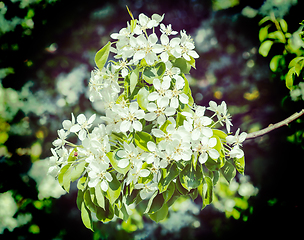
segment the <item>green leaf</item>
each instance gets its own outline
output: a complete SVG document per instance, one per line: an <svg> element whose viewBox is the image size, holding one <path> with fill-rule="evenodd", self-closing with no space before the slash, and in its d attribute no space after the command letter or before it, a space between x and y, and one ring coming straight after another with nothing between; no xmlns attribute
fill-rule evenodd
<svg viewBox="0 0 304 240"><path fill-rule="evenodd" d="M299 62L304 59L304 57L295 57L295 58L291 60L288 66L288 68L292 68L293 67Z"/></svg>
<svg viewBox="0 0 304 240"><path fill-rule="evenodd" d="M203 179L203 175L201 167L200 166L202 165L199 165L196 169L196 171L192 166L192 164L188 164L179 175L180 181L183 187L189 191L198 187L202 183Z"/></svg>
<svg viewBox="0 0 304 240"><path fill-rule="evenodd" d="M130 167L122 168L118 167L118 161L115 156L116 156L116 153L117 151L113 152L109 152L106 154L109 159L111 164L116 171L120 173L125 175L129 170Z"/></svg>
<svg viewBox="0 0 304 240"><path fill-rule="evenodd" d="M167 190L162 193L163 197L166 203L167 202L171 199L171 198L173 195L175 191L175 184L174 182L170 182L169 187L168 185Z"/></svg>
<svg viewBox="0 0 304 240"><path fill-rule="evenodd" d="M114 211L113 207L109 202L109 200L105 199L105 209L98 207L96 209L96 216L100 221L104 222L108 222L112 220L114 216Z"/></svg>
<svg viewBox="0 0 304 240"><path fill-rule="evenodd" d="M152 214L149 214L149 217L154 221L158 223L159 222L163 220L167 217L168 213L168 206L166 203L159 209L160 210Z"/></svg>
<svg viewBox="0 0 304 240"><path fill-rule="evenodd" d="M152 214L156 212L161 209L161 208L165 202L165 200L162 194L157 194L155 198L154 198L151 206L148 212L148 213Z"/></svg>
<svg viewBox="0 0 304 240"><path fill-rule="evenodd" d="M176 187L181 194L184 195L188 194L190 192L182 186L180 177L179 175L176 181Z"/></svg>
<svg viewBox="0 0 304 240"><path fill-rule="evenodd" d="M184 120L186 120L186 117L179 112L177 112L176 123L176 128L180 127L178 126L183 126L184 124Z"/></svg>
<svg viewBox="0 0 304 240"><path fill-rule="evenodd" d="M87 178L88 177L84 176L78 180L77 187L79 190L84 190L85 186L86 188L87 182Z"/></svg>
<svg viewBox="0 0 304 240"><path fill-rule="evenodd" d="M264 23L268 21L272 21L270 17L268 16L267 16L260 20L259 24L258 22L258 25L262 25Z"/></svg>
<svg viewBox="0 0 304 240"><path fill-rule="evenodd" d="M203 194L202 194L204 197L203 202L202 209L208 205L212 203L213 199L213 183L211 178L207 176L205 176L204 179L203 190Z"/></svg>
<svg viewBox="0 0 304 240"><path fill-rule="evenodd" d="M236 173L235 167L234 166L230 161L226 161L225 165L221 168L221 172L222 174L228 182L229 184L234 177L235 177Z"/></svg>
<svg viewBox="0 0 304 240"><path fill-rule="evenodd" d="M284 33L280 31L274 31L276 32L269 33L268 36L269 38L277 40L282 43L285 43L286 41L286 39Z"/></svg>
<svg viewBox="0 0 304 240"><path fill-rule="evenodd" d="M162 169L163 173L163 175L159 182L158 186L159 188L160 193L161 193L167 190L168 187L172 180L176 178L179 174L179 170L175 162L174 162L165 169Z"/></svg>
<svg viewBox="0 0 304 240"><path fill-rule="evenodd" d="M111 42L108 42L105 46L96 53L95 58L95 62L97 66L100 70L102 70L104 66L105 65L108 58L109 52L110 52Z"/></svg>
<svg viewBox="0 0 304 240"><path fill-rule="evenodd" d="M198 189L196 188L194 189L192 189L190 193L189 192L189 196L192 198L193 202L198 196Z"/></svg>
<svg viewBox="0 0 304 240"><path fill-rule="evenodd" d="M172 124L170 120L166 120L160 128L160 130L166 133L167 133L166 128L167 128L169 124Z"/></svg>
<svg viewBox="0 0 304 240"><path fill-rule="evenodd" d="M292 69L291 67L286 75L285 79L286 87L291 90L293 85L295 71L295 67L292 67Z"/></svg>
<svg viewBox="0 0 304 240"><path fill-rule="evenodd" d="M124 219L122 220L126 222L128 220L129 216L129 215L127 211L126 207L124 203L121 203L119 207L117 204L114 207L114 214L119 218Z"/></svg>
<svg viewBox="0 0 304 240"><path fill-rule="evenodd" d="M129 205L135 202L137 197L138 195L139 197L139 194L140 190L136 189L135 189L131 192L132 193L128 195L126 199L126 204Z"/></svg>
<svg viewBox="0 0 304 240"><path fill-rule="evenodd" d="M212 129L213 133L213 135L217 136L219 139L226 140L226 138L228 135L224 132L220 130L214 129Z"/></svg>
<svg viewBox="0 0 304 240"><path fill-rule="evenodd" d="M148 66L144 68L142 75L143 78L147 83L152 84L154 79L156 78L160 78L165 72L166 68L165 64L163 62L159 62L154 66Z"/></svg>
<svg viewBox="0 0 304 240"><path fill-rule="evenodd" d="M148 97L148 96L150 92L144 87L143 87L138 91L137 96L137 100L138 104L141 109L146 110L147 108L148 102L149 104Z"/></svg>
<svg viewBox="0 0 304 240"><path fill-rule="evenodd" d="M83 196L84 195L82 190L78 190L77 197L76 201L78 209L81 210L81 206L83 201L84 201Z"/></svg>
<svg viewBox="0 0 304 240"><path fill-rule="evenodd" d="M119 196L121 192L121 185L119 181L117 180L116 176L112 171L111 173L113 180L107 184L109 184L109 185L108 189L106 193L106 196L109 200L111 205L112 204L113 204Z"/></svg>
<svg viewBox="0 0 304 240"><path fill-rule="evenodd" d="M234 161L234 166L235 164L236 169L240 174L244 175L245 163L244 155L243 157L239 159L235 158Z"/></svg>
<svg viewBox="0 0 304 240"><path fill-rule="evenodd" d="M83 196L86 207L92 212L95 212L96 210L96 205L94 204L92 199L91 198L91 194L90 189L88 189L84 192L84 196Z"/></svg>
<svg viewBox="0 0 304 240"><path fill-rule="evenodd" d="M135 88L138 81L139 73L139 69L137 68L131 72L130 79L130 93L132 94Z"/></svg>
<svg viewBox="0 0 304 240"><path fill-rule="evenodd" d="M69 192L70 188L71 176L71 164L68 164L66 165L62 168L61 169L58 175L58 179L59 183L63 188L65 191Z"/></svg>
<svg viewBox="0 0 304 240"><path fill-rule="evenodd" d="M268 34L268 30L271 25L272 24L270 24L266 26L261 28L259 31L259 38L260 42L262 42L266 39Z"/></svg>
<svg viewBox="0 0 304 240"><path fill-rule="evenodd" d="M191 89L188 81L184 74L182 74L182 76L185 82L185 85L182 92L186 94L188 96L189 100L188 104L191 106L193 106L194 102L194 98L193 100Z"/></svg>
<svg viewBox="0 0 304 240"><path fill-rule="evenodd" d="M185 74L189 74L191 69L191 66L190 62L189 62L183 58L177 58L177 60L176 58L174 62L173 60L173 66L176 67L180 68L181 72Z"/></svg>
<svg viewBox="0 0 304 240"><path fill-rule="evenodd" d="M149 152L148 147L147 149L147 144L149 141L153 141L154 143L154 141L153 137L149 134L145 132L136 132L135 135L135 144L143 150Z"/></svg>
<svg viewBox="0 0 304 240"><path fill-rule="evenodd" d="M97 204L102 208L105 209L105 198L100 186L100 183L98 183L95 187L95 192Z"/></svg>
<svg viewBox="0 0 304 240"><path fill-rule="evenodd" d="M280 63L280 62L283 57L282 55L277 55L273 57L270 62L270 69L274 72L276 72Z"/></svg>
<svg viewBox="0 0 304 240"><path fill-rule="evenodd" d="M284 19L280 19L279 23L280 23L281 28L283 32L287 32L288 28L288 24L287 23Z"/></svg>
<svg viewBox="0 0 304 240"><path fill-rule="evenodd" d="M152 205L153 201L154 198L158 195L158 191L155 191L149 200L148 200L144 213L148 213Z"/></svg>
<svg viewBox="0 0 304 240"><path fill-rule="evenodd" d="M83 173L83 172L85 168L85 166L87 163L86 161L82 161L82 162L76 164L76 166L71 166L72 170L71 171L71 180L72 182L78 180L76 179L80 178Z"/></svg>
<svg viewBox="0 0 304 240"><path fill-rule="evenodd" d="M93 228L93 224L90 210L87 208L84 202L82 202L81 207L81 218L85 226L89 229L93 231L94 231Z"/></svg>
<svg viewBox="0 0 304 240"><path fill-rule="evenodd" d="M266 57L268 54L272 45L273 45L273 41L269 40L264 41L262 44L261 44L259 48L259 52L262 56Z"/></svg>

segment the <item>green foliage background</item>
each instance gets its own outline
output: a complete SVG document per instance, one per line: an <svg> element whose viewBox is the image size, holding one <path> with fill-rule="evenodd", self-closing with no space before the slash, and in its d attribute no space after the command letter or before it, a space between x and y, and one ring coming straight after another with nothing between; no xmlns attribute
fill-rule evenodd
<svg viewBox="0 0 304 240"><path fill-rule="evenodd" d="M123 239L142 239L197 239L203 237L214 239L240 235L247 238L262 236L267 237L279 236L283 233L298 236L303 203L300 196L302 187L301 180L303 153L303 120L299 120L265 136L245 142L244 147L246 158L245 179L237 175L237 181L228 186L223 183L216 188L215 203L200 211L186 199L182 199L172 208L167 222L157 224L142 218L136 211L129 222L111 222L107 224L96 223L97 230L93 233L83 226L76 203L76 186L72 186L69 194L47 188L52 183L43 181L47 158L51 154L49 150L63 119L70 119L70 111L77 115L82 112L89 114L103 111L96 105L92 106L86 96L86 88L94 62L94 54L110 40L109 35L122 27L129 18L125 6L129 7L136 16L142 12L149 16L154 13L165 14L165 24L171 23L174 30L185 30L193 36L200 57L196 63L196 70L191 70L189 78L195 103L206 106L210 100L220 101L225 100L233 117L234 131L239 127L244 131L250 132L258 130L287 117L303 108L303 101L292 101L285 83L289 63L294 57L303 55L303 46L297 51L284 52L286 44L280 40L281 34L273 38L269 33L276 31L275 23L267 28L267 34L259 29L269 25L259 22L266 16L273 16L277 19L285 19L290 34L297 31L303 18L300 11L304 7L302 1L229 1L223 0L211 1L150 1L123 1L13 0L0 2L0 200L0 204L8 211L0 212L1 238L8 239ZM260 50L260 44L271 39L277 41L268 49ZM252 194L258 189L258 194L254 198L241 192L246 186ZM301 74L294 77L295 85L301 80ZM248 182L249 176L252 184Z"/></svg>

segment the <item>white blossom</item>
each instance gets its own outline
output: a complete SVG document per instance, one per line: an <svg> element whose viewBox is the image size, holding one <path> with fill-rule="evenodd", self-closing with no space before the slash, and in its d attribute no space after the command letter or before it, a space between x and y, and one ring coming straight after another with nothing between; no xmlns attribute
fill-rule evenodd
<svg viewBox="0 0 304 240"><path fill-rule="evenodd" d="M202 137L200 141L199 140L192 143L192 149L200 154L199 157L199 161L201 164L205 163L208 159L208 154L212 159L217 160L220 156L217 150L215 149L214 148L217 143L217 139L216 138L212 138Z"/></svg>
<svg viewBox="0 0 304 240"><path fill-rule="evenodd" d="M84 114L79 114L77 117L77 124L73 125L70 130L70 131L75 133L79 132L78 136L80 140L84 140L85 139L87 135L87 131L92 125L96 117L96 114L94 114L87 120Z"/></svg>
<svg viewBox="0 0 304 240"><path fill-rule="evenodd" d="M88 186L92 188L93 187L100 183L100 186L103 191L107 191L108 189L108 182L110 182L114 179L113 178L110 173L105 170L107 170L103 164L99 162L95 161L91 163L90 164L88 168L90 169L88 172L89 179Z"/></svg>

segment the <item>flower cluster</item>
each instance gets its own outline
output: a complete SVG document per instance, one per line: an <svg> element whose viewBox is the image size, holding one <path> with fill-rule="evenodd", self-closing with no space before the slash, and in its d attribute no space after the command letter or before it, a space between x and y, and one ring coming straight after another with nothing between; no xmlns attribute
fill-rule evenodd
<svg viewBox="0 0 304 240"><path fill-rule="evenodd" d="M195 60L198 56L194 49L194 42L184 30L177 36L178 32L173 30L171 25L165 26L162 22L164 15L155 14L150 18L141 13L138 20L133 18L127 26L111 36L115 41L108 44L96 54L95 60L98 68L93 71L90 80L90 101L100 100L106 114L100 118L106 123L92 127L97 114L94 114L88 118L83 114L79 114L76 119L72 113L72 119L63 121L63 128L58 131L58 139L53 142L50 173L58 178L61 185L68 191L70 182L78 179L79 199L84 201L84 206L80 206L81 211L93 211L90 203L106 211L106 208L115 209L115 205L119 210L115 215L124 219L128 206L132 203L147 199L151 201L158 196L168 205L175 188L179 190L179 194L196 190L204 193L198 189L206 185L207 178L216 178L213 172L223 169L222 173L228 181L235 176L235 168L242 173L244 169L244 155L240 143L246 139L246 133L239 134L239 129L235 136L229 135L216 128L224 126L229 134L232 125L225 101L218 105L211 100L208 107L194 105L189 84L185 75L195 64ZM80 144L76 145L67 140L68 134L76 134ZM155 219L153 202L145 209L152 219ZM114 52L116 61L111 61L105 65L109 52ZM101 217L96 212L98 219L104 221L112 216ZM162 194L173 187L171 195ZM158 26L160 27L159 39L156 32ZM87 220L83 219L84 223L88 224ZM87 200L89 193L91 200Z"/></svg>

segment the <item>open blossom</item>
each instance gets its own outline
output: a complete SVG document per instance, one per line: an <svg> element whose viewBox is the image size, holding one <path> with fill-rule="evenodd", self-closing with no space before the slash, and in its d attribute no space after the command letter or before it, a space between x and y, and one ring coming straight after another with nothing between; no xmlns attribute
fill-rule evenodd
<svg viewBox="0 0 304 240"><path fill-rule="evenodd" d="M242 146L242 142L245 141L246 137L247 137L247 133L245 132L243 132L239 135L240 130L239 127L234 136L232 135L226 137L226 139L227 143L235 146Z"/></svg>
<svg viewBox="0 0 304 240"><path fill-rule="evenodd" d="M125 141L124 143L124 148L118 151L117 152L118 157L121 158L118 163L118 167L122 168L126 168L129 164L133 165L142 160L139 157L139 152L138 147L135 147L133 143L127 144Z"/></svg>
<svg viewBox="0 0 304 240"><path fill-rule="evenodd" d="M140 109L139 111L138 107L138 103L136 102L132 102L128 108L122 108L118 113L122 118L123 119L120 125L120 128L121 132L133 131L133 129L136 131L141 131L142 129L142 124L139 120L144 118L145 115L144 110Z"/></svg>
<svg viewBox="0 0 304 240"><path fill-rule="evenodd" d="M226 126L227 132L230 133L230 128L232 125L231 121L231 117L229 113L228 112L226 103L223 100L221 104L222 105L217 105L214 101L210 101L209 103L209 107L207 109L214 112L217 117L220 124L223 125L222 121L223 122L225 122Z"/></svg>
<svg viewBox="0 0 304 240"><path fill-rule="evenodd" d="M173 55L174 57L178 58L181 56L180 51L180 45L179 47L180 42L180 38L177 37L170 40L168 36L166 34L162 34L160 38L161 43L164 48L163 52L160 55L161 60L165 63L169 62L169 55Z"/></svg>
<svg viewBox="0 0 304 240"><path fill-rule="evenodd" d="M138 36L136 39L137 44L140 46L140 49L134 53L133 60L135 62L144 58L146 60L147 64L152 65L158 58L156 54L158 54L162 52L164 48L163 47L161 44L157 44L158 38L156 34L154 33L152 33L152 34L148 36L148 39L143 35Z"/></svg>
<svg viewBox="0 0 304 240"><path fill-rule="evenodd" d="M167 28L162 22L160 25L160 30L163 34L170 35L174 35L178 34L178 32L173 30L172 31L172 27L171 24L167 25Z"/></svg>
<svg viewBox="0 0 304 240"><path fill-rule="evenodd" d="M193 150L199 153L199 161L201 164L205 163L208 159L208 154L212 159L217 160L220 156L217 150L215 149L214 148L217 143L217 142L216 138L212 138L202 137L200 141L199 140L194 142L193 145Z"/></svg>
<svg viewBox="0 0 304 240"><path fill-rule="evenodd" d="M133 167L128 173L128 175L126 183L128 186L132 181L135 185L137 182L139 177L145 177L149 176L150 172L148 169L142 169L143 162L137 162Z"/></svg>
<svg viewBox="0 0 304 240"><path fill-rule="evenodd" d="M168 107L168 104L160 103L161 105L158 106L154 103L149 103L147 106L147 110L150 112L145 115L145 120L150 121L157 120L157 122L160 126L161 125L166 121L166 117L174 115L176 111L177 110L171 107Z"/></svg>
<svg viewBox="0 0 304 240"><path fill-rule="evenodd" d="M166 65L166 70L164 74L163 80L166 81L172 82L171 81L172 77L173 78L177 79L179 75L181 72L179 68L178 67L174 67L172 63L171 62L167 62L165 63Z"/></svg>
<svg viewBox="0 0 304 240"><path fill-rule="evenodd" d="M79 138L80 140L84 140L85 139L87 135L87 131L92 125L96 117L96 114L94 114L87 120L84 114L79 114L77 117L77 124L71 127L70 131L75 133L79 132Z"/></svg>
<svg viewBox="0 0 304 240"><path fill-rule="evenodd" d="M95 161L91 163L90 162L89 168L90 170L88 174L89 178L88 186L91 187L96 187L98 183L103 191L107 191L109 186L108 183L109 181L110 183L113 179L112 175L108 172L105 170L107 170L104 166L104 165L99 162Z"/></svg>
<svg viewBox="0 0 304 240"><path fill-rule="evenodd" d="M170 98L166 97L166 93L167 93L170 86L170 81L163 80L162 82L158 79L157 78L153 80L153 85L156 91L153 92L148 95L148 100L151 101L157 101L157 104L158 106L163 105L168 105L169 101L169 99Z"/></svg>
<svg viewBox="0 0 304 240"><path fill-rule="evenodd" d="M198 58L200 56L196 53L197 52L193 50L195 47L192 39L186 34L185 30L180 32L182 37L181 40L181 53L184 58L188 61L192 60L191 59L190 56L194 58Z"/></svg>
<svg viewBox="0 0 304 240"><path fill-rule="evenodd" d="M62 129L61 129L57 131L58 135L59 139L58 137L54 142L53 140L53 145L57 148L63 147L65 145L67 136L67 132L66 132Z"/></svg>
<svg viewBox="0 0 304 240"><path fill-rule="evenodd" d="M183 91L182 89L184 88L185 82L183 78L181 76L177 75L175 77L175 84L173 90L170 90L166 92L166 96L171 100L170 103L170 107L172 107L176 109L180 106L179 101L184 104L188 104L189 98Z"/></svg>

